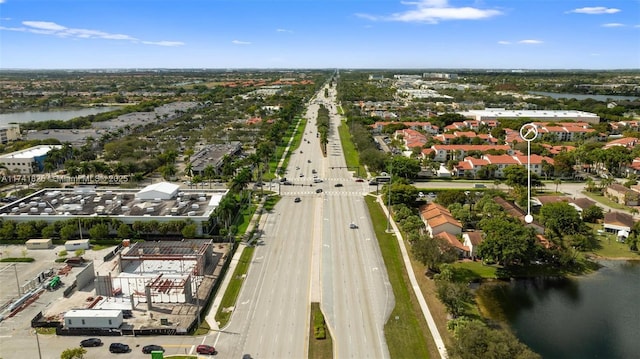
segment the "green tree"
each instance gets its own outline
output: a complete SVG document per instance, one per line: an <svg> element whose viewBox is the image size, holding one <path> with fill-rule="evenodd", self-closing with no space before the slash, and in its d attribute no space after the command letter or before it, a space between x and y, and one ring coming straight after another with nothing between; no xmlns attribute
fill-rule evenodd
<svg viewBox="0 0 640 359"><path fill-rule="evenodd" d="M424 235L411 241L411 251L414 257L421 263L426 266L430 272L438 272L440 264L454 262L458 257L456 250L447 242L439 238L434 238Z"/></svg>
<svg viewBox="0 0 640 359"><path fill-rule="evenodd" d="M505 183L512 187L520 186L527 187L528 185L528 171L526 166L518 165L510 165L505 168L503 172L506 180ZM543 185L539 178L535 173L531 173L531 187L539 187Z"/></svg>
<svg viewBox="0 0 640 359"><path fill-rule="evenodd" d="M591 206L586 208L582 211L582 218L585 222L590 223L597 223L597 221L604 218L604 213L602 208L601 207L594 204L594 205Z"/></svg>
<svg viewBox="0 0 640 359"><path fill-rule="evenodd" d="M95 240L104 239L108 238L109 232L108 226L105 224L100 223L100 224L93 225L89 231L89 233L90 237Z"/></svg>
<svg viewBox="0 0 640 359"><path fill-rule="evenodd" d="M566 235L572 235L584 232L584 225L577 210L566 202L557 202L544 205L540 210L540 221L546 228L549 235L560 239Z"/></svg>
<svg viewBox="0 0 640 359"><path fill-rule="evenodd" d="M88 353L86 349L81 347L77 347L75 348L70 348L66 349L61 353L60 358L61 359L83 359L85 354Z"/></svg>
<svg viewBox="0 0 640 359"><path fill-rule="evenodd" d="M60 235L61 239L66 240L70 240L74 238L78 232L78 227L72 224L68 224L63 226L60 230Z"/></svg>
<svg viewBox="0 0 640 359"><path fill-rule="evenodd" d="M477 255L487 261L494 261L506 266L525 263L535 259L535 246L536 242L534 229L526 227L512 218L504 217L482 219L480 226L485 233L485 239L479 246Z"/></svg>
<svg viewBox="0 0 640 359"><path fill-rule="evenodd" d="M450 359L476 359L480 358L487 359L540 359L539 355L532 351L512 334L504 330L490 328L480 321L476 320L470 320L466 321L458 321L454 331L454 343L446 348Z"/></svg>
<svg viewBox="0 0 640 359"><path fill-rule="evenodd" d="M453 282L446 280L438 279L436 282L436 295L445 306L447 310L454 318L458 317L464 313L468 304L473 298L472 294L466 283Z"/></svg>
<svg viewBox="0 0 640 359"><path fill-rule="evenodd" d="M184 238L194 238L196 237L197 229L197 225L192 223L187 225L182 228L181 233Z"/></svg>
<svg viewBox="0 0 640 359"><path fill-rule="evenodd" d="M407 179L416 178L421 169L420 162L419 160L403 156L394 156L391 160L388 170L391 175L405 178Z"/></svg>
<svg viewBox="0 0 640 359"><path fill-rule="evenodd" d="M17 224L16 231L17 237L22 240L24 240L29 239L35 237L38 233L31 222L22 222Z"/></svg>
<svg viewBox="0 0 640 359"><path fill-rule="evenodd" d="M126 239L130 238L133 233L129 225L123 223L118 226L117 232L117 236L122 239Z"/></svg>

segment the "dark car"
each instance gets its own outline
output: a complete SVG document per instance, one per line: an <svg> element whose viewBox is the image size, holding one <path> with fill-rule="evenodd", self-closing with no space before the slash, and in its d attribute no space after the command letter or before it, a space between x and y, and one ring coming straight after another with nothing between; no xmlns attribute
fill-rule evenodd
<svg viewBox="0 0 640 359"><path fill-rule="evenodd" d="M142 348L142 352L145 354L149 354L155 351L165 352L163 351L165 351L163 347L158 345L147 345Z"/></svg>
<svg viewBox="0 0 640 359"><path fill-rule="evenodd" d="M109 348L109 351L112 353L127 353L130 351L130 347L126 344L120 343L112 343Z"/></svg>
<svg viewBox="0 0 640 359"><path fill-rule="evenodd" d="M284 185L292 185L292 182L288 181L284 181L283 184Z"/></svg>
<svg viewBox="0 0 640 359"><path fill-rule="evenodd" d="M133 317L133 314L131 310L122 310L123 318L124 319L129 319Z"/></svg>
<svg viewBox="0 0 640 359"><path fill-rule="evenodd" d="M338 183L333 186L335 187L342 187L344 186L340 183Z"/></svg>
<svg viewBox="0 0 640 359"><path fill-rule="evenodd" d="M371 180L370 182L369 180L369 185L378 185L378 182L375 180Z"/></svg>
<svg viewBox="0 0 640 359"><path fill-rule="evenodd" d="M198 345L196 349L196 352L199 354L216 354L216 351L214 347L209 345Z"/></svg>
<svg viewBox="0 0 640 359"><path fill-rule="evenodd" d="M301 198L300 197L296 197L294 200L294 202L299 203L297 202L301 202Z"/></svg>
<svg viewBox="0 0 640 359"><path fill-rule="evenodd" d="M97 347L102 345L103 344L101 340L98 338L90 338L83 340L80 342L80 346L83 347Z"/></svg>
<svg viewBox="0 0 640 359"><path fill-rule="evenodd" d="M316 193L321 193L324 191L320 188L318 188L317 190L316 188Z"/></svg>
<svg viewBox="0 0 640 359"><path fill-rule="evenodd" d="M364 182L364 180L360 178L359 178L354 181L358 182Z"/></svg>

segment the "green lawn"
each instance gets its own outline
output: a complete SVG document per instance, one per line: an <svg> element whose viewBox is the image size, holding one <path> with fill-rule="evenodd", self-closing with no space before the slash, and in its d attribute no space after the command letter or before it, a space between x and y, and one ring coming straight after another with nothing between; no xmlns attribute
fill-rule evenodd
<svg viewBox="0 0 640 359"><path fill-rule="evenodd" d="M614 258L631 258L640 259L640 252L632 252L629 248L627 244L619 242L617 240L613 234L608 234L606 235L601 235L597 236L600 248L591 252L594 255L599 257Z"/></svg>
<svg viewBox="0 0 640 359"><path fill-rule="evenodd" d="M384 329L385 335L391 358L430 358L426 342L432 341L428 327L414 293L410 285L408 277L395 235L386 233L386 227L387 219L374 197L367 196L366 200L376 235L381 251L395 298L395 306Z"/></svg>
<svg viewBox="0 0 640 359"><path fill-rule="evenodd" d="M582 191L582 195L583 194L595 201L610 207L617 209L624 210L628 211L630 208L613 201L609 199L601 194L586 191Z"/></svg>
<svg viewBox="0 0 640 359"><path fill-rule="evenodd" d="M345 124L341 124L338 129L346 164L349 167L358 168L358 172L361 177L365 176L366 172L364 167L360 165L359 160L359 154L351 140L351 136L349 132L348 126Z"/></svg>
<svg viewBox="0 0 640 359"><path fill-rule="evenodd" d="M219 328L223 328L227 324L231 316L232 312L225 312L223 308L234 306L244 281L244 276L248 272L249 266L252 260L253 253L255 248L253 247L245 247L242 253L238 263L233 273L233 275L225 292L220 305L216 314L216 320L219 324Z"/></svg>
<svg viewBox="0 0 640 359"><path fill-rule="evenodd" d="M317 312L321 313L319 303L311 303L311 310L309 334L309 340L308 359L333 359L333 344L331 334L327 329L326 331L326 339L315 339L314 334L314 317Z"/></svg>

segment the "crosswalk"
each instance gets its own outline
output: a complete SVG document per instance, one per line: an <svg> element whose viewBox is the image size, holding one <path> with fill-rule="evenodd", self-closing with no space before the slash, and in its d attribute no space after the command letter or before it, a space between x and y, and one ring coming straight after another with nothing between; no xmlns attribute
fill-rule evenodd
<svg viewBox="0 0 640 359"><path fill-rule="evenodd" d="M324 191L320 193L316 193L315 190L299 191L286 191L282 190L280 196L306 196L310 195L325 196L365 196L371 192L355 191Z"/></svg>

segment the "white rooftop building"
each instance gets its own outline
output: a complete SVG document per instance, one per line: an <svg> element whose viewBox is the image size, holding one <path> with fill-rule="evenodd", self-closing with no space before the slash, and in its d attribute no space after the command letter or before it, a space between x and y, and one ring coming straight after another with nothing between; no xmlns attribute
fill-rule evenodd
<svg viewBox="0 0 640 359"><path fill-rule="evenodd" d="M460 112L463 116L474 119L478 121L497 120L504 119L525 118L534 121L552 121L571 120L580 122L595 123L599 123L600 118L597 114L582 111L570 110L507 110L503 108L487 108L484 110L469 110L471 111Z"/></svg>
<svg viewBox="0 0 640 359"><path fill-rule="evenodd" d="M178 185L167 182L159 182L147 186L138 192L135 197L142 200L151 200L155 199L166 200L176 197L179 187Z"/></svg>
<svg viewBox="0 0 640 359"><path fill-rule="evenodd" d="M30 174L42 171L44 168L44 159L46 158L46 154L52 149L56 148L58 149L63 147L60 145L40 145L17 151L6 154L0 156L0 165L4 166L7 170L14 174Z"/></svg>

